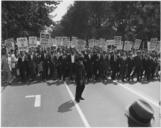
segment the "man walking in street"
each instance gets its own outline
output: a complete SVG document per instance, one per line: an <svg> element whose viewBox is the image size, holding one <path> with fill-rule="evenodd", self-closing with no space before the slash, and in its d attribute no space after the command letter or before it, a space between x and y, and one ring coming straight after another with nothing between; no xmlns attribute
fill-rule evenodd
<svg viewBox="0 0 161 128"><path fill-rule="evenodd" d="M76 81L75 79L76 85L76 89L75 98L76 102L79 102L80 100L84 100L84 98L82 98L82 94L85 87L85 76L86 72L85 74L85 68L83 63L83 59L81 56L78 60L77 64L76 65L77 69L76 67Z"/></svg>

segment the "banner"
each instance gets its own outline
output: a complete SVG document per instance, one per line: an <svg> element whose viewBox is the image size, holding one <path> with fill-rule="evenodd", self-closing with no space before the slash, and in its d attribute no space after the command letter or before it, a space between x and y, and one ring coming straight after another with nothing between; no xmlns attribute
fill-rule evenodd
<svg viewBox="0 0 161 128"><path fill-rule="evenodd" d="M35 36L30 36L29 39L29 47L37 47L37 37Z"/></svg>
<svg viewBox="0 0 161 128"><path fill-rule="evenodd" d="M51 39L49 38L51 38L49 33L41 32L40 35L40 42L41 46L45 48L49 46L47 45L50 43Z"/></svg>
<svg viewBox="0 0 161 128"><path fill-rule="evenodd" d="M125 41L124 46L124 50L127 51L131 51L131 49L133 45L134 44L130 41Z"/></svg>
<svg viewBox="0 0 161 128"><path fill-rule="evenodd" d="M28 49L28 41L26 37L19 37L21 38L17 38L17 44L19 51L27 51Z"/></svg>
<svg viewBox="0 0 161 128"><path fill-rule="evenodd" d="M5 40L5 45L8 50L9 50L13 49L14 51L14 39L12 38Z"/></svg>
<svg viewBox="0 0 161 128"><path fill-rule="evenodd" d="M151 38L150 42L148 42L148 51L151 51L156 50L157 45L158 41L158 39L156 38Z"/></svg>
<svg viewBox="0 0 161 128"><path fill-rule="evenodd" d="M142 40L138 39L135 39L134 45L133 48L134 49L138 50L140 47Z"/></svg>
<svg viewBox="0 0 161 128"><path fill-rule="evenodd" d="M115 45L118 50L122 50L123 44L122 40L121 42L122 37L120 36L114 36L115 44Z"/></svg>

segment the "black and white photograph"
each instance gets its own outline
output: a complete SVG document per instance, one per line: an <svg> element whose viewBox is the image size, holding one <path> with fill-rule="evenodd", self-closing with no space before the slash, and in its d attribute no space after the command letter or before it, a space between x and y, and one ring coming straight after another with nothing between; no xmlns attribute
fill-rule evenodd
<svg viewBox="0 0 161 128"><path fill-rule="evenodd" d="M161 91L160 82L161 74L160 63L161 59L160 55L161 51L160 26L160 9L161 5L160 1L118 1L70 0L18 0L1 0L1 7L1 127L161 127Z"/></svg>

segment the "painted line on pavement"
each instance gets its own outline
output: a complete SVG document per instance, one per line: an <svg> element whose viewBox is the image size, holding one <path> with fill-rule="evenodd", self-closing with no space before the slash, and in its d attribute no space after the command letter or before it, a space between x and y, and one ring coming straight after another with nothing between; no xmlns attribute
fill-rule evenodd
<svg viewBox="0 0 161 128"><path fill-rule="evenodd" d="M140 93L139 93L133 89L128 87L127 85L124 85L120 83L116 82L117 84L125 89L138 96L142 98L148 102L159 108L161 107L160 105L159 107L159 102L155 101L151 98Z"/></svg>
<svg viewBox="0 0 161 128"><path fill-rule="evenodd" d="M41 95L29 95L24 98L35 98L34 108L35 107L40 107L41 105Z"/></svg>
<svg viewBox="0 0 161 128"><path fill-rule="evenodd" d="M87 120L82 111L80 107L75 101L75 99L71 91L66 83L64 81L64 84L71 98L74 103L79 114L85 126L86 127L90 127L90 126Z"/></svg>

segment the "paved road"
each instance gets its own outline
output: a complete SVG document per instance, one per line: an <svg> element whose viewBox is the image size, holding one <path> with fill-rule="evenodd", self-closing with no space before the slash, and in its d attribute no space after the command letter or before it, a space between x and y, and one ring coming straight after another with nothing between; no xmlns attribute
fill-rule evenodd
<svg viewBox="0 0 161 128"><path fill-rule="evenodd" d="M147 100L151 104L155 111L155 121L153 125L158 127L160 126L159 117L159 106L158 104L160 100L160 85L158 81L147 83L138 83L132 84L115 82L106 84L100 83L93 83L87 84L83 96L86 99L77 104L72 101L75 94L75 84L57 83L50 81L45 82L28 84L18 84L2 88L1 94L2 106L1 112L2 118L1 122L3 126L7 126L12 127L16 126L27 127L31 126L36 127L51 127L82 127L86 126L97 127L117 127L121 126L123 127L127 126L127 120L124 114L126 107L130 104L135 100L141 98Z"/></svg>

